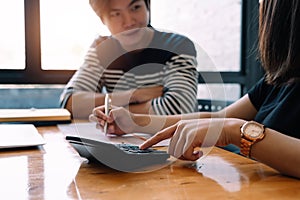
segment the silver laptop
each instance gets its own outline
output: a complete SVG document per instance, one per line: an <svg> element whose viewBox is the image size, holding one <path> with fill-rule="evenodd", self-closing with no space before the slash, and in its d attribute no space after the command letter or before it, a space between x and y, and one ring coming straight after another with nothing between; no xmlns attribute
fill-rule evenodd
<svg viewBox="0 0 300 200"><path fill-rule="evenodd" d="M43 145L46 143L44 139L33 124L0 124L0 149L12 148L23 147L29 147Z"/></svg>

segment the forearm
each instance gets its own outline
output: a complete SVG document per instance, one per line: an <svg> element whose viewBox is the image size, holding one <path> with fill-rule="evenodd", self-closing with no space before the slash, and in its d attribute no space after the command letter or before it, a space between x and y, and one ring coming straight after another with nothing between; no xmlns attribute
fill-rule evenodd
<svg viewBox="0 0 300 200"><path fill-rule="evenodd" d="M163 94L163 87L161 86L154 86L150 87L140 88L133 90L131 90L130 93L130 102L133 103L144 103L150 101L155 98L161 97Z"/></svg>
<svg viewBox="0 0 300 200"><path fill-rule="evenodd" d="M162 115L155 115L139 114L135 114L133 117L133 119L136 125L134 128L133 132L142 132L154 134L163 129L174 124L180 120L182 116L178 115L168 115L170 116Z"/></svg>
<svg viewBox="0 0 300 200"><path fill-rule="evenodd" d="M88 119L89 115L91 114L93 109L98 106L104 105L105 94L85 91L81 91L79 92L74 92L68 99L65 107L72 113L73 118L81 118ZM131 91L123 91L125 92L121 92L111 93L111 95L112 105L117 106L126 106L131 103L130 102L130 97Z"/></svg>
<svg viewBox="0 0 300 200"><path fill-rule="evenodd" d="M104 94L99 93L85 92L76 92L71 95L66 104L66 109L68 109L72 114L72 118L88 119L89 115L91 114L93 109L97 106L99 106L104 104Z"/></svg>
<svg viewBox="0 0 300 200"><path fill-rule="evenodd" d="M134 132L145 132L154 134L159 131L177 123L178 121L183 120L193 119L208 118L213 117L214 113L206 112L198 112L196 113L185 114L179 115L157 115L139 114L135 114L133 115L133 119L136 125Z"/></svg>
<svg viewBox="0 0 300 200"><path fill-rule="evenodd" d="M300 178L300 156L299 158L300 150L300 140L280 133L272 129L266 128L265 131L265 135L264 139L254 144L251 149L250 156L254 159L267 165L277 170L283 174ZM240 128L246 121L238 119L226 119L224 126L226 134L228 139L228 143L234 144L239 147L241 146L241 137Z"/></svg>
<svg viewBox="0 0 300 200"><path fill-rule="evenodd" d="M285 135L273 130L266 128L266 134L265 138L261 141L253 145L251 152L251 157L255 159L270 166L283 174L300 178L300 143L299 139L293 138Z"/></svg>
<svg viewBox="0 0 300 200"><path fill-rule="evenodd" d="M135 104L132 104L126 107L131 113L142 114L154 114L153 110L151 106L151 101L149 101L147 102Z"/></svg>
<svg viewBox="0 0 300 200"><path fill-rule="evenodd" d="M156 114L165 115L183 114L190 113L195 111L195 107L197 103L197 90L198 80L197 63L195 58L193 55L185 54L181 54L173 57L166 63L166 72L163 79L164 88L164 92L162 96L158 98L153 99L153 109Z"/></svg>

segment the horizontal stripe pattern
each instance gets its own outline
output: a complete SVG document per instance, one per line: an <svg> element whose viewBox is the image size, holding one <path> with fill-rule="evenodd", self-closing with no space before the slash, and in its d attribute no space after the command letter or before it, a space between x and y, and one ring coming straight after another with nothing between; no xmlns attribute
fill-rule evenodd
<svg viewBox="0 0 300 200"><path fill-rule="evenodd" d="M126 73L121 70L105 69L101 66L101 62L98 58L96 51L97 50L91 47L85 58L85 61L81 68L76 72L67 85L63 95L63 99L68 97L72 93L78 91L100 92L105 85L107 92L121 91L145 87L163 85L165 89L163 96L152 100L152 107L155 113L161 115L165 115L187 113L195 111L197 91L197 78L198 74L196 68L196 61L195 57L188 55L178 55L174 56L162 67L160 71L150 74L137 75L130 72L130 71ZM147 67L151 67L148 64Z"/></svg>

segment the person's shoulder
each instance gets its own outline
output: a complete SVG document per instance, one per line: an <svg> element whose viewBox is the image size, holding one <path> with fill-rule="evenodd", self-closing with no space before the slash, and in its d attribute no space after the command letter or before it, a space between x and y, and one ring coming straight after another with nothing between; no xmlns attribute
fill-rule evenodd
<svg viewBox="0 0 300 200"><path fill-rule="evenodd" d="M157 30L155 28L155 35L154 44L157 45L164 47L171 50L174 48L175 49L180 49L185 50L189 49L193 52L192 53L196 50L194 50L195 46L194 42L191 40L186 36L182 35L183 34L173 32Z"/></svg>
<svg viewBox="0 0 300 200"><path fill-rule="evenodd" d="M162 40L170 42L174 42L177 43L175 42L191 41L188 37L182 34L169 31L163 31L155 29L155 34L157 38Z"/></svg>
<svg viewBox="0 0 300 200"><path fill-rule="evenodd" d="M266 88L272 86L268 84L267 85L266 76L264 76L260 78L254 86L254 87L258 87L262 88L262 87Z"/></svg>
<svg viewBox="0 0 300 200"><path fill-rule="evenodd" d="M165 31L155 30L155 37L152 44L157 48L158 47L162 49L164 49L174 53L178 55L182 54L193 55L191 56L196 56L196 51L194 42L188 38L188 37L178 33Z"/></svg>
<svg viewBox="0 0 300 200"><path fill-rule="evenodd" d="M251 89L247 92L250 94L258 93L264 95L268 94L269 93L275 88L277 88L273 85L268 84L266 80L266 76L264 76L259 80L258 80L256 84L250 88Z"/></svg>
<svg viewBox="0 0 300 200"><path fill-rule="evenodd" d="M96 37L92 45L92 47L97 47L98 46L109 38L109 36L100 36L100 35Z"/></svg>

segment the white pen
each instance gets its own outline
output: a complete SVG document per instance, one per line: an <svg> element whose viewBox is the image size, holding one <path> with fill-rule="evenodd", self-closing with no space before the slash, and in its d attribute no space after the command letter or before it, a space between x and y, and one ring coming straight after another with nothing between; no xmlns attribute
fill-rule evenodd
<svg viewBox="0 0 300 200"><path fill-rule="evenodd" d="M111 107L110 103L111 105L111 100L108 93L107 95L106 93L105 98L105 103L104 101L105 107L105 115L109 116L107 115L109 115L110 108L111 110ZM108 124L106 120L104 127L104 133L107 134L107 128Z"/></svg>

